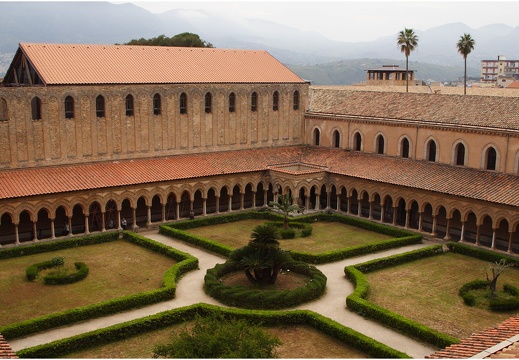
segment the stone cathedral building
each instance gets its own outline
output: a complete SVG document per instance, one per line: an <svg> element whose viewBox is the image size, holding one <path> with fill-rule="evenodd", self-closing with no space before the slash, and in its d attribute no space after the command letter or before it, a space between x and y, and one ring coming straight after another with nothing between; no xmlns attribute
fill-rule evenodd
<svg viewBox="0 0 519 360"><path fill-rule="evenodd" d="M125 223L134 231L185 218L193 211L196 217L263 207L280 193L290 193L294 201L311 211L334 211L406 228L434 237L468 243L518 255L519 249L519 96L474 96L370 91L313 87L264 51L107 45L21 44L0 87L0 245L6 246L121 229Z"/></svg>

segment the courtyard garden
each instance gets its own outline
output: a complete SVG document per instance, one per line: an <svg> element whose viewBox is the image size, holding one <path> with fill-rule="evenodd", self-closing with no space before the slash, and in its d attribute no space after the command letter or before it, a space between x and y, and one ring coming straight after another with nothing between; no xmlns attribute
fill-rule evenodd
<svg viewBox="0 0 519 360"><path fill-rule="evenodd" d="M177 262L168 257L134 244L122 241L113 241L106 243L9 258L0 259L0 299L12 298L21 300L14 303L8 299L9 306L0 303L2 309L10 309L5 314L1 313L0 334L3 326L52 313L90 305L106 300L159 288L164 285L164 276ZM453 252L441 253L440 246L436 256L426 256L417 260L403 262L364 273L369 289L365 298L369 302L446 335L447 342L462 338L507 319L518 311L498 312L466 305L457 292L463 284L478 278L484 278L488 261ZM274 311L280 319L275 320L255 310L241 310L239 316L252 317L270 333L276 335L283 344L277 351L278 357L305 358L328 358L400 357L406 355L386 348L374 353L369 349L378 348L380 344L358 347L359 343L369 342L341 325L328 323L317 315L296 312ZM357 226L356 219L345 221L343 216L320 214L297 219L312 225L311 236L280 240L280 247L288 249L294 258L308 260L316 264L339 260L365 253L416 243L416 239L408 232L384 227L378 224L373 228L366 220ZM165 320L169 315L155 319L161 326L152 326L149 320L139 321L98 331L92 335L80 335L72 341L62 340L60 346L55 346L49 356L56 357L61 353L67 357L90 358L122 358L151 357L152 348L162 338L183 327L190 316L176 315L175 321ZM253 213L248 215L238 214L180 222L161 227L160 232L218 253L227 255L250 242L252 229L266 222L279 220L269 215ZM68 262L81 261L87 262L91 272L88 277L78 283L66 285L66 293L59 287L46 286L41 281L27 282L24 276L25 269L32 264L54 257L63 256ZM499 279L500 286L507 283L519 288L519 269L510 267ZM280 285L283 290L293 290L309 279L285 277ZM221 280L230 286L246 286L245 279L235 275ZM106 338L98 347L81 350L95 338ZM29 349L21 354L43 358L46 350L33 352ZM316 340L300 343L301 336ZM377 228L386 228L374 233Z"/></svg>

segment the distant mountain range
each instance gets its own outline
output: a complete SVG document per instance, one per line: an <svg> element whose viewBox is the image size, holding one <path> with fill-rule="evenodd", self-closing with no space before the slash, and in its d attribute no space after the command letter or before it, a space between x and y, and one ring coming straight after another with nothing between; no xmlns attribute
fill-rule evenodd
<svg viewBox="0 0 519 360"><path fill-rule="evenodd" d="M170 36L185 32L195 33L218 48L263 49L268 51L300 76L320 85L352 84L364 79L366 69L387 64L395 64L403 66L405 58L396 45L396 35L380 38L374 41L353 43L333 41L315 32L304 32L281 24L255 19L238 19L234 22L203 11L192 11L174 10L159 14L154 14L132 4L114 4L106 2L0 2L0 77L4 74L20 42L77 43L106 44L124 43L133 39L155 37L162 34ZM496 59L499 54L511 59L519 59L519 27L513 28L507 25L495 24L473 29L461 23L443 25L424 31L415 31L419 38L419 47L410 55L410 67L417 70L417 78L424 80L449 81L463 76L463 58L457 53L456 42L463 33L470 33L477 45L468 58L468 76L479 77L479 62L484 59Z"/></svg>

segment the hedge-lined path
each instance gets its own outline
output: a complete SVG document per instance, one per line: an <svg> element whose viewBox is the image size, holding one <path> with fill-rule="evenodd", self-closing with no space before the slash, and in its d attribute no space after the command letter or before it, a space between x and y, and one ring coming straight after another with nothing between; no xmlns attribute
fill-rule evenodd
<svg viewBox="0 0 519 360"><path fill-rule="evenodd" d="M199 270L192 271L184 275L177 284L176 295L174 299L133 310L91 320L51 330L23 338L11 340L10 344L14 351L50 342L132 320L165 311L198 303L206 303L221 306L225 306L203 292L203 280L207 270L225 261L225 257L211 253L178 240L172 239L153 231L140 234L144 236L189 254L199 259ZM412 250L427 246L427 244L417 244L326 264L316 266L327 276L327 289L325 295L315 301L298 306L292 309L304 309L311 310L368 336L395 349L406 353L413 358L422 358L439 350L429 344L423 343L405 336L376 322L368 320L357 314L346 309L345 298L354 291L353 285L346 279L343 267ZM395 299L395 301L406 301L403 299Z"/></svg>

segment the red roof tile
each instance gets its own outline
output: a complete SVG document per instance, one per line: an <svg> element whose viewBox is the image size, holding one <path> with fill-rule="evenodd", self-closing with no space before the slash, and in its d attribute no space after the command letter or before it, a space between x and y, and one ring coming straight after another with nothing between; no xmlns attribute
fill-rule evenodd
<svg viewBox="0 0 519 360"><path fill-rule="evenodd" d="M519 316L512 317L497 325L480 332L476 333L465 339L461 343L452 345L443 350L435 352L425 358L468 358L472 357L481 358L519 358Z"/></svg>
<svg viewBox="0 0 519 360"><path fill-rule="evenodd" d="M10 345L6 342L2 335L0 333L0 359L9 359L18 358L18 357L15 352L11 349Z"/></svg>
<svg viewBox="0 0 519 360"><path fill-rule="evenodd" d="M242 50L207 48L195 48L148 46L60 44L44 44L22 43L19 48L26 56L46 85L77 84L126 84L191 83L303 83L304 81L264 50Z"/></svg>
<svg viewBox="0 0 519 360"><path fill-rule="evenodd" d="M514 206L519 206L519 177L490 171L483 171L428 162L320 147L302 146L294 146L182 155L169 157L40 168L9 170L0 172L0 199L113 187L187 179L227 174L266 171L269 167L277 165L277 171L282 170L279 164L302 164L307 167L314 165L331 173L402 186Z"/></svg>
<svg viewBox="0 0 519 360"><path fill-rule="evenodd" d="M390 92L374 91L363 91L361 87L354 90L329 88L325 87L312 87L309 113L340 115L374 119L371 121L385 121L389 120L400 121L419 122L421 126L432 125L453 125L468 127L485 127L489 129L496 129L519 130L519 96L475 96L465 95Z"/></svg>

